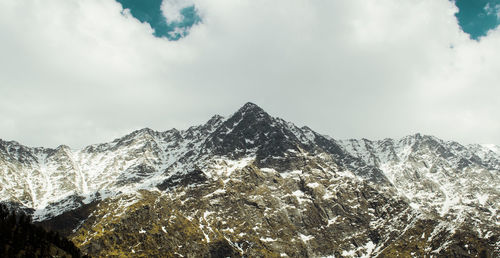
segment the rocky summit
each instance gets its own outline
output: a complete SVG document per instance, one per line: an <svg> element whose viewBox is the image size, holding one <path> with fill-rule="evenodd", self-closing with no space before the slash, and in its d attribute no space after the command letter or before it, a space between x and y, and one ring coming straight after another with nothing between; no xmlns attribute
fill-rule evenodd
<svg viewBox="0 0 500 258"><path fill-rule="evenodd" d="M195 257L500 257L500 224L498 211L500 207L500 147L493 145L464 145L430 136L417 134L398 139L372 141L365 139L337 140L272 116L253 103L247 103L230 117L214 116L205 124L182 130L155 131L148 128L136 131L108 143L92 145L76 150L63 145L56 148L31 148L12 141L0 141L0 200L11 208L29 213L37 224L66 236L85 254L92 256Z"/></svg>

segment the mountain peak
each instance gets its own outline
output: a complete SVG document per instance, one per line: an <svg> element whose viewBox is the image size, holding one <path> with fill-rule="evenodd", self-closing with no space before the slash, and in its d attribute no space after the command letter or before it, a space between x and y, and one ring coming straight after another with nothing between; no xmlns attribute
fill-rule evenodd
<svg viewBox="0 0 500 258"><path fill-rule="evenodd" d="M251 102L248 102L242 106L238 111L239 112L264 112L264 110L260 107L257 105Z"/></svg>
<svg viewBox="0 0 500 258"><path fill-rule="evenodd" d="M271 123L272 117L267 112L257 105L251 102L248 102L244 105L227 120L233 123L238 123L244 121L244 120L250 123L254 123L256 121L262 121L264 120L268 122L266 123Z"/></svg>

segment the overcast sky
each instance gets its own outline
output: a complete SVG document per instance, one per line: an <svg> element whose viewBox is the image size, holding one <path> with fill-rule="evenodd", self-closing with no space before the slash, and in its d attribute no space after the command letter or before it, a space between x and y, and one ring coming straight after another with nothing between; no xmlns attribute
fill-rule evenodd
<svg viewBox="0 0 500 258"><path fill-rule="evenodd" d="M201 21L190 27L179 27L182 38L176 41L158 35L148 22L142 23L119 3L113 0L1 0L0 5L0 139L15 140L26 145L53 147L62 144L77 148L90 144L108 141L140 128L147 127L162 131L175 127L180 129L206 122L213 114L230 115L246 102L254 102L273 115L339 139L400 137L418 132L464 143L500 143L500 28L489 30L487 35L474 40L463 31L455 15L459 10L451 0L358 0L334 1L312 0L199 0L163 2L161 8L168 21L182 23L181 9L192 5ZM499 19L500 5L491 4L485 11Z"/></svg>

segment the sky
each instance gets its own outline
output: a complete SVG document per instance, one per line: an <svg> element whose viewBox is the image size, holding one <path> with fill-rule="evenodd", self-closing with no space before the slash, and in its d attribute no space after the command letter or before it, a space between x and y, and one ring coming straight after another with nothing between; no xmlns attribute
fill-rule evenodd
<svg viewBox="0 0 500 258"><path fill-rule="evenodd" d="M214 0L210 1L194 0L1 0L0 8L0 139L14 140L29 146L56 147L62 143L76 149L90 144L110 141L138 129L146 127L161 131L173 128L183 129L206 122L213 114L229 116L248 101L256 103L271 114L337 139L356 138L380 139L401 137L418 132L464 143L485 143L500 144L500 28L500 1L468 0L359 0L339 1L301 0Z"/></svg>

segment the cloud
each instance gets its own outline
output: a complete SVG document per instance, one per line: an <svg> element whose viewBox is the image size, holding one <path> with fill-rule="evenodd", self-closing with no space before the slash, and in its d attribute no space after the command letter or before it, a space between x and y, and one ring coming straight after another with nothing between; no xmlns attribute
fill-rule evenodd
<svg viewBox="0 0 500 258"><path fill-rule="evenodd" d="M194 5L189 1L152 0L146 1L124 0L116 0L121 4L124 9L122 13L131 15L141 22L149 24L152 27L154 36L166 38L170 40L177 40L188 35L191 27L199 23L201 19Z"/></svg>
<svg viewBox="0 0 500 258"><path fill-rule="evenodd" d="M255 102L271 113L336 138L363 137L372 138L397 137L416 132L428 133L444 138L467 142L487 142L500 144L500 124L496 114L500 109L498 82L500 33L498 29L492 31L478 42L470 40L461 30L454 15L458 11L452 2L445 0L404 1L400 0L365 1L233 0L192 1L203 22L192 27L188 36L177 41L155 38L150 24L140 22L127 13L123 14L121 5L111 0L48 0L44 1L6 0L0 3L0 100L0 138L17 140L25 144L51 146L67 144L73 147L110 140L134 129L149 127L159 130L182 128L203 122L216 113L228 115L248 100ZM162 11L173 20L180 19L166 10L180 10L186 6L180 2L163 2Z"/></svg>
<svg viewBox="0 0 500 258"><path fill-rule="evenodd" d="M487 3L484 8L485 11L487 15L494 15L496 16L498 21L500 22L500 4L497 4L493 6L488 3Z"/></svg>
<svg viewBox="0 0 500 258"><path fill-rule="evenodd" d="M194 6L194 1L192 0L164 0L161 5L161 9L168 22L181 22L184 17L182 16L181 11L186 8L193 6Z"/></svg>

